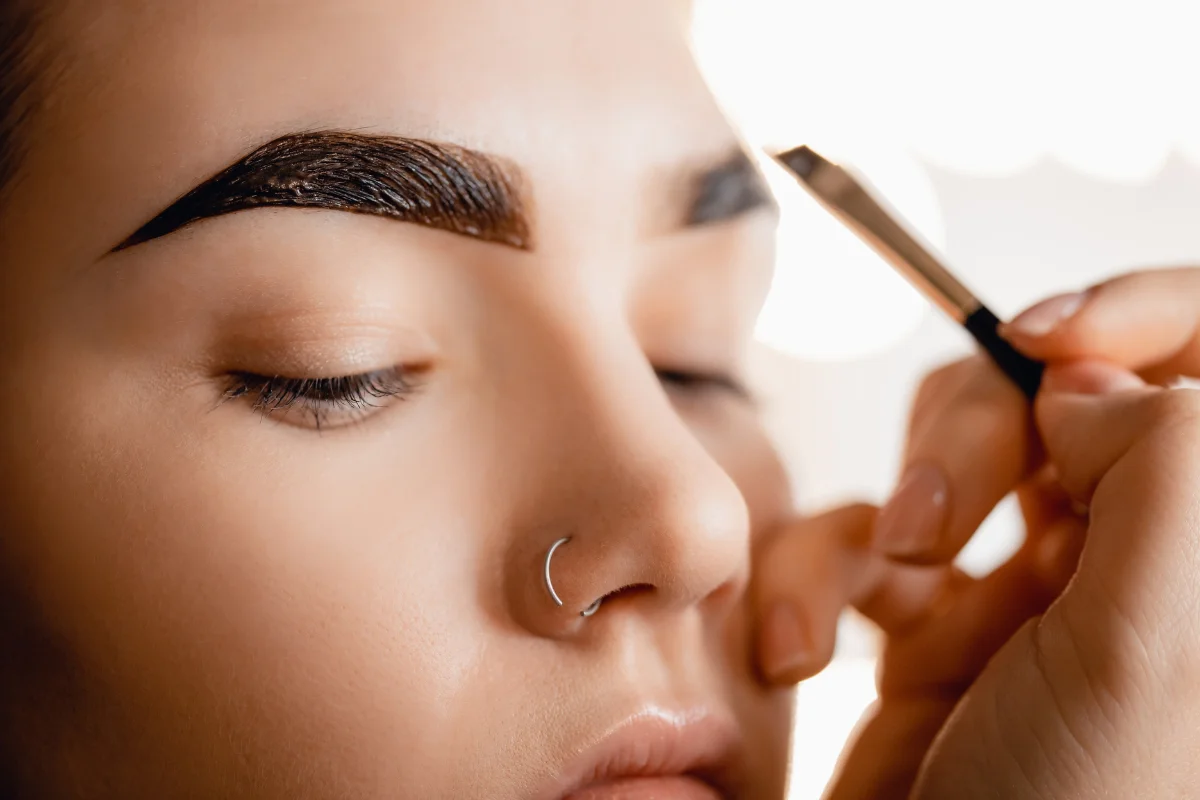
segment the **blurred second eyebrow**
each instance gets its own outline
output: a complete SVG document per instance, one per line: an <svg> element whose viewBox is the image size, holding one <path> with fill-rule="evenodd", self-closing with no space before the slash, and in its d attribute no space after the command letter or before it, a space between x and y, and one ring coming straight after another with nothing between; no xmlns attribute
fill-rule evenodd
<svg viewBox="0 0 1200 800"><path fill-rule="evenodd" d="M759 208L774 207L775 202L762 176L753 161L741 148L737 148L722 162L696 173L691 182L691 194L686 221L686 226L697 226L714 223L729 219Z"/></svg>

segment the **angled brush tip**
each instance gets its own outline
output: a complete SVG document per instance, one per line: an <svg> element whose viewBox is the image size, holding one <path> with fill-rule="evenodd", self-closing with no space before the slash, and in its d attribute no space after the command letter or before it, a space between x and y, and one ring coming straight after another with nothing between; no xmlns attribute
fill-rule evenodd
<svg viewBox="0 0 1200 800"><path fill-rule="evenodd" d="M793 173L802 178L808 178L820 166L828 162L808 146L803 145L778 154L776 158Z"/></svg>

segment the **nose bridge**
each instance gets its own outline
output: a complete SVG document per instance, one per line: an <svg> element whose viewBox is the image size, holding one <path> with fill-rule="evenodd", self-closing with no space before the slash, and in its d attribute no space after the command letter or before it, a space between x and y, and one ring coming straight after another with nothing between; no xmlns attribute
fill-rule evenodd
<svg viewBox="0 0 1200 800"><path fill-rule="evenodd" d="M550 546L564 535L572 538L553 555L553 586L565 605L559 609L542 593L537 600L543 610L571 616L601 598L624 594L637 604L676 608L699 603L722 588L740 585L746 578L750 517L738 486L705 449L669 402L635 341L611 342L602 350L557 338L546 355L547 382L540 385L555 396L542 432L547 474L528 530L545 531L530 553L537 569ZM611 612L602 604L599 615Z"/></svg>

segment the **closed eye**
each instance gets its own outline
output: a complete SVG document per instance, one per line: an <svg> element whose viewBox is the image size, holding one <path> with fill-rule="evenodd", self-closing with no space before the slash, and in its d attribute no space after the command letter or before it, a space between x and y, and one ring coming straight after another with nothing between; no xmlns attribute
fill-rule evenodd
<svg viewBox="0 0 1200 800"><path fill-rule="evenodd" d="M366 373L337 377L303 378L264 375L238 371L229 373L224 399L228 401L243 399L248 400L251 408L264 417L276 417L300 426L321 430L359 421L388 405L389 401L407 398L418 388L418 371L407 368L395 367Z"/></svg>
<svg viewBox="0 0 1200 800"><path fill-rule="evenodd" d="M739 399L753 401L752 395L742 382L729 375L721 373L662 368L656 368L655 373L664 386L690 392L700 392L716 390L725 392Z"/></svg>

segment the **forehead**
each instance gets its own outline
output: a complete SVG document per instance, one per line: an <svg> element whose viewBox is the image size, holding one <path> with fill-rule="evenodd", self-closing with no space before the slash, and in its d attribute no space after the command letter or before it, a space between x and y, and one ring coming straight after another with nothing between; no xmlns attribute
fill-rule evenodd
<svg viewBox="0 0 1200 800"><path fill-rule="evenodd" d="M691 62L679 3L662 0L444 0L421 2L388 0L71 0L51 26L64 68L29 161L23 215L72 215L76 242L92 246L132 229L157 209L259 143L286 132L330 128L375 131L450 141L509 158L527 173L541 209L569 208L577 216L636 189L658 169L727 148L732 138Z"/></svg>

